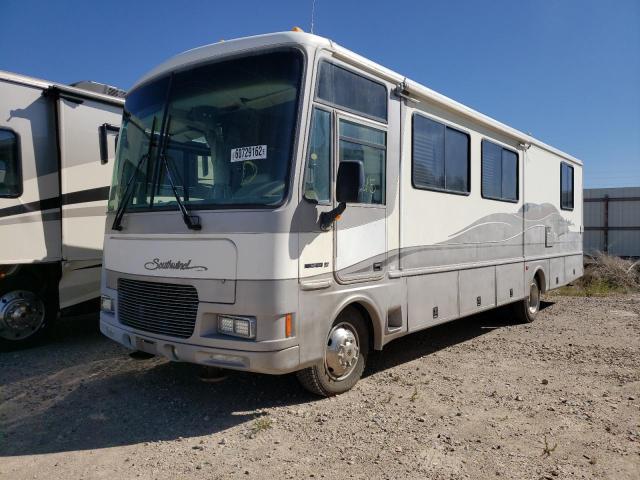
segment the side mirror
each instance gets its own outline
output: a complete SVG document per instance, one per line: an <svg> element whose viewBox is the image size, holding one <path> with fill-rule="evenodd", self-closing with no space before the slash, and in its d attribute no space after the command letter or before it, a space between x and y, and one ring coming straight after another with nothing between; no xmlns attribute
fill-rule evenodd
<svg viewBox="0 0 640 480"><path fill-rule="evenodd" d="M117 126L105 123L99 127L99 143L101 164L107 164L109 159L108 142L108 137L109 133L116 134L116 141L115 146L117 149L117 144L119 133L119 127Z"/></svg>
<svg viewBox="0 0 640 480"><path fill-rule="evenodd" d="M321 213L320 218L320 228L324 231L328 231L334 223L346 209L346 204L358 202L359 198L359 193L362 189L364 185L364 167L362 161L354 160L342 160L339 165L336 186L336 198L339 205L330 211Z"/></svg>
<svg viewBox="0 0 640 480"><path fill-rule="evenodd" d="M337 177L336 192L336 198L339 203L353 203L358 202L360 192L364 186L364 166L362 161L356 160L342 160L339 165Z"/></svg>
<svg viewBox="0 0 640 480"><path fill-rule="evenodd" d="M7 166L5 161L1 160L0 161L0 184L2 184L5 182L7 171Z"/></svg>

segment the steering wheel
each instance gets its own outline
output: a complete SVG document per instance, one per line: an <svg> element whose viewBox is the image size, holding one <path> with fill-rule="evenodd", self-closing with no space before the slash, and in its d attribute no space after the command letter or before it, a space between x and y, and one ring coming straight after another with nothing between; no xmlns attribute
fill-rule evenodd
<svg viewBox="0 0 640 480"><path fill-rule="evenodd" d="M242 187L246 186L252 183L255 179L258 172L258 168L254 161L247 160L242 163L242 178L240 184L241 188ZM254 170L250 176L246 176L246 168L247 166Z"/></svg>

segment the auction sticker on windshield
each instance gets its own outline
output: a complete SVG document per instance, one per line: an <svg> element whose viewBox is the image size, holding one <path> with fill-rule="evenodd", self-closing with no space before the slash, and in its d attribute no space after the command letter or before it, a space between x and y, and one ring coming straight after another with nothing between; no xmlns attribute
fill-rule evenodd
<svg viewBox="0 0 640 480"><path fill-rule="evenodd" d="M240 147L231 149L231 162L245 161L250 160L267 159L267 145L254 145L256 146Z"/></svg>

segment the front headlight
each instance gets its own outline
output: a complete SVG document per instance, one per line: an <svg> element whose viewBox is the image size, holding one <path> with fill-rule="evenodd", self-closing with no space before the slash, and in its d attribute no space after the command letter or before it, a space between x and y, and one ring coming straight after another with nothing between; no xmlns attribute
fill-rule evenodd
<svg viewBox="0 0 640 480"><path fill-rule="evenodd" d="M256 321L254 317L250 317L230 315L218 315L218 332L222 334L246 338L256 338Z"/></svg>
<svg viewBox="0 0 640 480"><path fill-rule="evenodd" d="M100 305L101 311L108 313L114 313L114 302L112 298L108 296L104 295L102 297L101 295L101 300Z"/></svg>

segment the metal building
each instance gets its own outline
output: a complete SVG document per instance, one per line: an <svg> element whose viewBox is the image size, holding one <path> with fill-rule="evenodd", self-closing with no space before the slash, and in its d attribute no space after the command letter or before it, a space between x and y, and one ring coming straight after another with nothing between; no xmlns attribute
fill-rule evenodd
<svg viewBox="0 0 640 480"><path fill-rule="evenodd" d="M585 227L584 244L584 253L591 254L602 252L623 257L640 257L640 187L626 187L622 188L597 188L584 190L584 223Z"/></svg>

